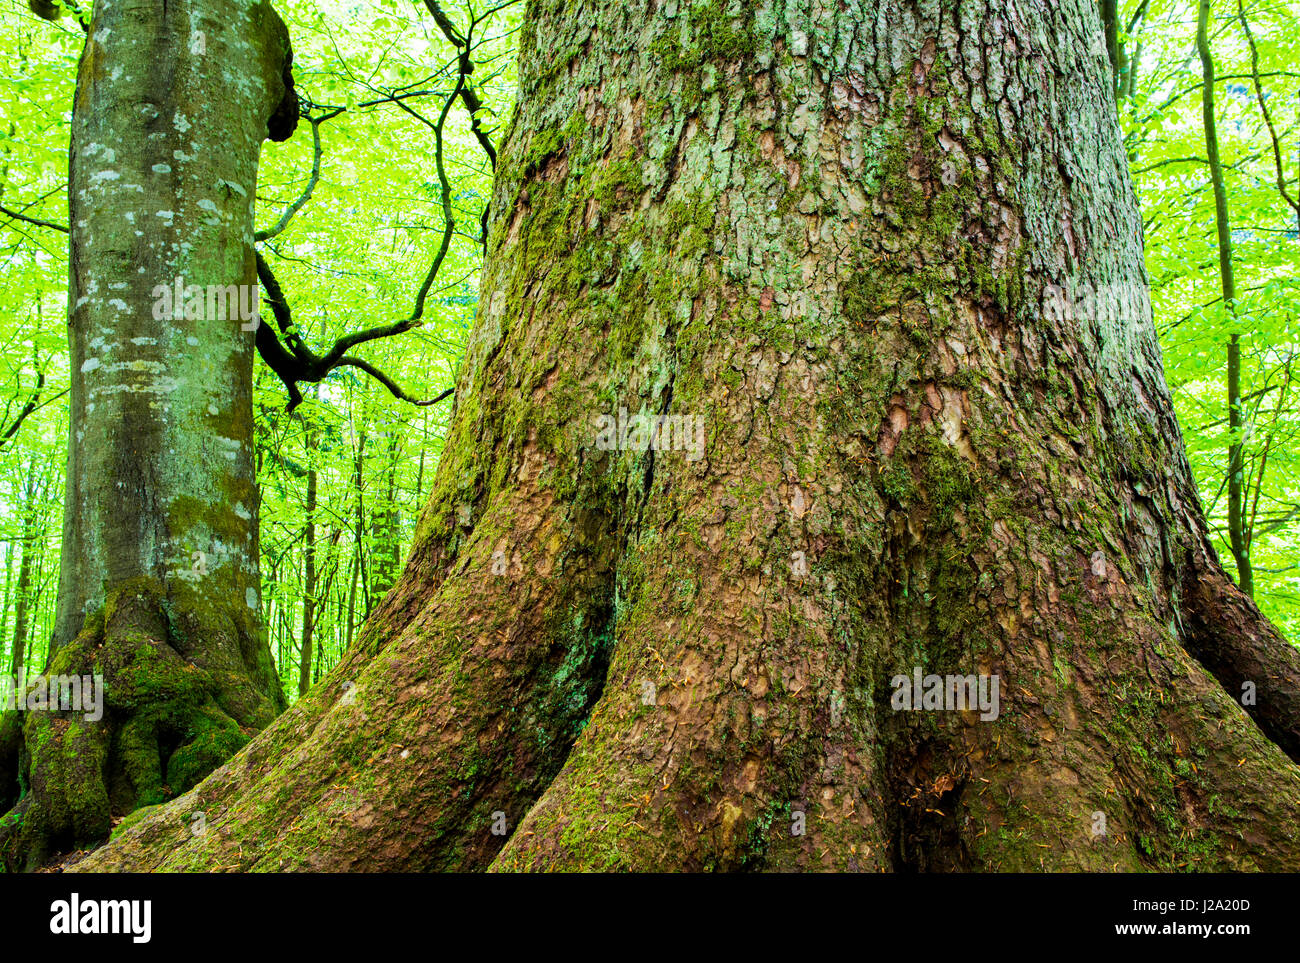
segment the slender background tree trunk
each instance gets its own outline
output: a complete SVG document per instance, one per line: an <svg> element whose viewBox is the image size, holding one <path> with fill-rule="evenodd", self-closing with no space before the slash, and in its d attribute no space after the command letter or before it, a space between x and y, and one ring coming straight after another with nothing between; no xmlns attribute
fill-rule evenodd
<svg viewBox="0 0 1300 963"><path fill-rule="evenodd" d="M302 629L300 649L298 691L300 697L308 691L312 683L313 649L315 625L317 582L316 557L316 524L318 474L314 464L307 472L306 507L306 523L304 537L304 568ZM307 437L308 457L313 457L312 452L316 444L314 436L309 433Z"/></svg>
<svg viewBox="0 0 1300 963"><path fill-rule="evenodd" d="M1244 429L1245 423L1241 392L1241 358L1240 335L1237 330L1237 312L1230 213L1218 142L1215 100L1215 68L1209 41L1209 25L1212 9L1211 0L1200 0L1198 15L1197 46L1203 69L1203 123L1214 199L1222 297L1226 316L1234 330L1230 331L1227 347L1227 400L1230 437L1227 472L1228 524L1230 545L1237 571L1238 585L1245 594L1253 597L1253 574L1245 509Z"/></svg>
<svg viewBox="0 0 1300 963"><path fill-rule="evenodd" d="M10 674L16 678L26 672L29 612L32 607L32 566L37 550L35 534L37 503L36 467L34 463L29 466L21 507L22 516L21 555L15 592L13 645L11 651Z"/></svg>

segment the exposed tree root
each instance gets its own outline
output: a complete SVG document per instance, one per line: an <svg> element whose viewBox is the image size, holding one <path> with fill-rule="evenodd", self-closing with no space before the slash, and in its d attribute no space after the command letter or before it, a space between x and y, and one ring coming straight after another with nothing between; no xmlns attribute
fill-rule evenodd
<svg viewBox="0 0 1300 963"><path fill-rule="evenodd" d="M6 713L2 738L3 802L13 807L0 821L0 854L7 869L32 869L55 854L106 840L115 822L138 808L157 805L189 790L233 754L274 717L284 701L269 664L244 664L243 657L265 655L251 620L197 621L158 594L157 587L143 582L122 587L73 641L56 650L42 678L28 681L55 692L55 677L79 677L79 704L66 709ZM197 635L206 641L199 655L190 643ZM230 639L229 646L214 644L217 637Z"/></svg>

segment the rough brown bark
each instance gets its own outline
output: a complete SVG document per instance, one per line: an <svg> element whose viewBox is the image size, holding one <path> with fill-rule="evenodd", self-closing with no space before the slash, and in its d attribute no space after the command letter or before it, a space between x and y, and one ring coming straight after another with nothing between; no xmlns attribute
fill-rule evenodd
<svg viewBox="0 0 1300 963"><path fill-rule="evenodd" d="M858 3L533 0L525 19L519 112L500 155L490 256L450 436L404 573L337 670L249 747L185 798L146 817L80 866L95 869L1298 869L1300 770L1284 752L1294 731L1294 652L1234 590L1214 558L1169 399L1146 294L1139 220L1116 124L1111 73L1094 0ZM1001 713L893 711L892 678L914 672L1000 677ZM605 450L595 420L620 410L704 419L702 450ZM1260 687L1255 722L1211 672L1231 687L1243 672ZM184 815L204 810L213 829L201 839L184 834Z"/></svg>

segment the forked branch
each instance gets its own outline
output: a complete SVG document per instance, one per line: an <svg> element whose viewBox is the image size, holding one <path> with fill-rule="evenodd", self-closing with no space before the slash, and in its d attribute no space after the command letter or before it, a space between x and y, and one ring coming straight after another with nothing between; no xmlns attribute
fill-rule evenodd
<svg viewBox="0 0 1300 963"><path fill-rule="evenodd" d="M299 382L319 382L338 366L355 367L379 381L399 400L422 406L435 404L452 394L451 389L430 400L418 400L408 394L381 370L369 362L350 356L346 353L361 344L406 333L421 324L429 291L446 258L455 229L451 200L451 188L444 162L444 129L448 115L464 84L464 74L460 74L455 88L445 101L437 122L433 126L435 137L435 163L440 185L444 224L439 248L417 293L411 315L399 321L351 333L340 338L322 355L316 354L303 340L292 318L291 311L280 285L262 253L256 252L257 272L276 323L274 327L258 323L256 341L260 356L283 382L290 397L288 410L292 411L303 399L297 386ZM319 148L318 124L313 123L313 131Z"/></svg>

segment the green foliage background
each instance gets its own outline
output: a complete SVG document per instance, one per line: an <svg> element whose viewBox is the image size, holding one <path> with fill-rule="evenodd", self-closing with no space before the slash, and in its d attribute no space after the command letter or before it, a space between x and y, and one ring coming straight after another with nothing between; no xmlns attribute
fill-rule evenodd
<svg viewBox="0 0 1300 963"><path fill-rule="evenodd" d="M1246 475L1253 480L1245 501L1256 522L1251 554L1256 572L1256 601L1291 640L1300 639L1300 562L1297 558L1297 535L1300 531L1300 413L1294 380L1300 340L1300 222L1279 191L1272 144L1254 89L1250 51L1236 0L1215 0L1210 35L1216 70L1216 112L1233 232L1238 302L1235 321L1222 303L1214 208L1202 115L1202 73L1195 46L1197 5L1185 0L1125 4L1124 25L1139 11L1145 16L1127 40L1127 51L1141 51L1131 75L1130 95L1120 99L1120 116L1144 218L1147 262L1155 321L1161 337L1167 375L1204 506L1218 537L1220 556L1230 573L1234 564L1226 542L1226 474L1230 437L1227 424L1226 343L1233 329L1243 336L1242 394L1246 402ZM1289 194L1297 198L1297 171L1300 167L1300 3L1265 0L1241 4L1257 47L1261 85L1278 137Z"/></svg>
<svg viewBox="0 0 1300 963"><path fill-rule="evenodd" d="M1195 47L1196 5L1184 0L1130 0L1123 7L1121 38L1130 68L1121 79L1119 116L1144 214L1152 300L1168 377L1205 508L1220 537L1222 559L1232 569L1224 537L1227 449L1225 345L1234 324L1242 334L1249 422L1245 435L1258 603L1292 640L1300 637L1300 386L1294 383L1300 339L1300 224L1279 190L1272 144L1253 85L1251 58L1235 0L1215 0L1212 44L1218 72L1218 119L1233 222L1240 298L1235 320L1220 298L1214 216L1201 115L1202 84ZM430 127L447 93L454 53L422 6L401 0L280 0L294 45L296 83L315 117L336 106L347 110L321 125L324 153L320 183L286 231L261 247L285 289L302 335L319 350L346 332L407 317L443 226ZM354 368L335 371L290 416L279 380L259 362L255 375L265 619L287 694L295 697L303 605L315 604L318 636L314 679L329 671L391 578L383 559L397 559L408 545L441 448L450 402L422 409L403 403ZM0 432L11 422L44 375L39 408L0 450L0 639L8 672L22 554L32 557L30 672L43 666L56 595L67 427L66 234L0 214ZM1 0L0 32L0 204L37 220L66 224L68 121L83 33L72 18L46 24L14 0ZM491 171L457 105L446 143L457 231L450 255L433 287L424 326L395 339L373 342L358 351L416 397L433 397L452 385L474 315L480 258L479 219L491 189ZM1259 74L1293 198L1300 166L1300 0L1263 0L1241 4L1256 41ZM481 118L487 128L505 128L514 88L514 39L524 12L519 4L497 15L475 57L474 83L488 108ZM312 162L310 127L304 122L289 143L266 145L258 194L258 228L270 227L307 184ZM311 469L319 474L315 542L321 584L311 601L304 594L305 480Z"/></svg>

